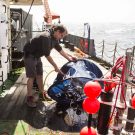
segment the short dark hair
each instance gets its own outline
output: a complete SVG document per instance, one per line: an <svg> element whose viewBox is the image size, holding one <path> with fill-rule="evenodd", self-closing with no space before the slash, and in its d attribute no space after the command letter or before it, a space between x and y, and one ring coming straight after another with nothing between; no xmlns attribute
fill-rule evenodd
<svg viewBox="0 0 135 135"><path fill-rule="evenodd" d="M67 35L68 33L66 27L62 25L56 25L58 26L53 26L52 28L54 32L58 30L61 32L59 33L63 33L66 32Z"/></svg>

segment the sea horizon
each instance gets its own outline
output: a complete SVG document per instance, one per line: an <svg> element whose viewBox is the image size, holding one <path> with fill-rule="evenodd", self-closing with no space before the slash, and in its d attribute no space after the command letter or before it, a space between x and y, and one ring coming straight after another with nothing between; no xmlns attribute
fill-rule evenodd
<svg viewBox="0 0 135 135"><path fill-rule="evenodd" d="M125 48L132 47L135 45L135 36L134 38L135 32L135 23L131 22L127 23L122 22L97 22L95 23L89 23L90 27L90 38L95 40L96 43L100 42L104 40L109 43L112 44L116 42L121 45L121 46ZM70 22L72 23L64 23L63 26L64 24L67 28L69 34L77 35L78 36L82 36L83 38L84 32L84 23L74 23ZM43 23L39 24L38 30L42 30L42 24ZM34 30L38 29L36 28L34 28L34 27L38 27L35 25L34 24L33 29Z"/></svg>

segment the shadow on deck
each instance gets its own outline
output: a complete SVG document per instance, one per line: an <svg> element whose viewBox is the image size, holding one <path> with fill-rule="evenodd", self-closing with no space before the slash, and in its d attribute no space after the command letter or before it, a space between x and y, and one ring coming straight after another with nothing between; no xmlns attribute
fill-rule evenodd
<svg viewBox="0 0 135 135"><path fill-rule="evenodd" d="M26 101L27 88L26 84L27 80L24 72L18 79L15 84L5 95L6 96L0 96L0 125L3 121L6 125L6 121L11 121L11 125L16 126L18 121L22 120L33 128L34 128L34 130L39 131L39 130L43 131L44 135L49 135L47 134L53 135L55 134L51 134L50 133L50 130L56 131L60 131L64 132L63 135L75 135L80 133L81 128L87 125L87 118L88 118L86 114L83 116L76 116L76 113L74 117L78 117L77 122L74 126L69 126L65 123L63 115L59 116L55 113L55 104L51 102L50 103L46 102L39 101L37 107L35 108L30 108L26 105L25 101ZM55 63L59 63L59 67L61 67L64 63L68 62L65 60L61 58L63 57L54 52L52 54L55 59ZM43 68L45 68L44 74L47 75L51 72L53 68L52 67L46 60L47 59L43 59ZM51 84L54 80L52 79L55 79L55 75L53 74L52 73L46 81L46 83ZM75 112L71 112L70 114L73 118ZM13 133L9 133L12 135L18 135ZM24 135L26 135L25 131L24 134L19 134L19 135ZM49 87L46 85L46 89ZM1 127L0 129L0 135L1 133ZM12 131L13 132L13 128Z"/></svg>
<svg viewBox="0 0 135 135"><path fill-rule="evenodd" d="M27 106L26 101L26 96L27 92L26 85L27 80L24 73L19 77L19 78L13 87L11 87L10 91L9 89L5 96L2 97L1 95L0 100L0 122L8 121L12 121L10 122L15 125L17 124L17 121L22 120L28 124L32 127L36 129L39 129L44 130L42 129L47 128L50 130L68 132L72 132L71 135L74 132L79 132L80 130L84 125L85 124L86 126L86 122L82 124L76 125L71 127L66 124L62 115L60 116L55 113L55 103L49 102L51 103L47 102L39 101L37 107L35 108L31 108Z"/></svg>

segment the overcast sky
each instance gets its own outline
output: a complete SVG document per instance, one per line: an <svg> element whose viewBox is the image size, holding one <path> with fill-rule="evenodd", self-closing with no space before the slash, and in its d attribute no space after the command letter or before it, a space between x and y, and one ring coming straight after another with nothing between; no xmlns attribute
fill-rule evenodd
<svg viewBox="0 0 135 135"><path fill-rule="evenodd" d="M135 0L48 0L50 5L50 8L56 12L60 14L63 21L68 21L79 22L77 21L86 22L88 21L93 22L131 22L135 22Z"/></svg>
<svg viewBox="0 0 135 135"><path fill-rule="evenodd" d="M72 22L73 23L95 22L135 22L135 0L48 0L50 7L51 11L52 11L60 15L62 23ZM35 16L34 17L38 23L41 19L42 20L44 13L44 8L43 6L40 6L36 7L32 7L31 13ZM28 7L24 9L27 11L28 11Z"/></svg>

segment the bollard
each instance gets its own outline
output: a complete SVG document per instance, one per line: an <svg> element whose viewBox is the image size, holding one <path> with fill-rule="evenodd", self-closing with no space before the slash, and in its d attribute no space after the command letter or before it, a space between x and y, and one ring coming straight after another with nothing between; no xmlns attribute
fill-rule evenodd
<svg viewBox="0 0 135 135"><path fill-rule="evenodd" d="M107 135L108 133L108 128L109 130L108 123L110 118L111 110L112 106L104 104L101 102L100 107L100 109L98 115L98 119L97 130L99 134L103 135ZM104 92L101 93L101 101L108 102L112 102L113 94L114 93L110 91L106 93Z"/></svg>

